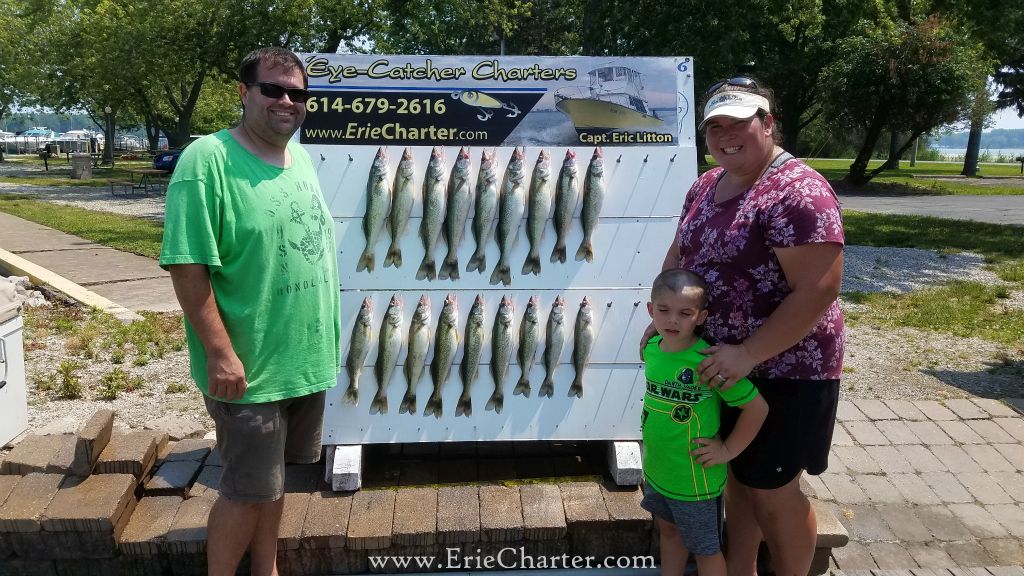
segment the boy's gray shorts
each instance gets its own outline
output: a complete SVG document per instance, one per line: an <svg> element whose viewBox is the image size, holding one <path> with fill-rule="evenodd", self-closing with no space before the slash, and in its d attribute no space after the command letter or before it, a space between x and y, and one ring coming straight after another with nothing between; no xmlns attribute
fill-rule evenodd
<svg viewBox="0 0 1024 576"><path fill-rule="evenodd" d="M684 501L668 498L646 484L644 484L644 497L640 505L658 518L675 525L685 547L689 551L698 556L710 556L718 554L722 549L722 528L723 524L722 497L720 496L712 500L696 501Z"/></svg>

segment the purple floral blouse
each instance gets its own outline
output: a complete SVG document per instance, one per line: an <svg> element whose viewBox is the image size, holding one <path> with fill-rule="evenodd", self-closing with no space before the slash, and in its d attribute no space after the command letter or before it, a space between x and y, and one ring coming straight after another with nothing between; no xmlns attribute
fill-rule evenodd
<svg viewBox="0 0 1024 576"><path fill-rule="evenodd" d="M679 223L677 241L681 253L680 266L694 271L703 277L708 287L709 313L704 333L710 341L733 344L742 342L760 327L791 290L773 248L832 242L845 244L838 199L826 179L800 160L790 157L777 159L747 192L718 204L714 202L715 189L724 169L715 168L700 176L687 193ZM829 306L810 334L789 349L755 367L751 375L758 377L819 380L840 378L845 339L843 317L837 300Z"/></svg>

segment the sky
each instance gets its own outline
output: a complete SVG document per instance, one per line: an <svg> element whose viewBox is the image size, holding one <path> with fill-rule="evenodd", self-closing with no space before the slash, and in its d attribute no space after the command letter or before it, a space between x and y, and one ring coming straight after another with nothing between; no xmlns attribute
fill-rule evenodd
<svg viewBox="0 0 1024 576"><path fill-rule="evenodd" d="M1001 110L993 116L991 129L1024 129L1024 118L1017 117L1017 113L1015 106Z"/></svg>

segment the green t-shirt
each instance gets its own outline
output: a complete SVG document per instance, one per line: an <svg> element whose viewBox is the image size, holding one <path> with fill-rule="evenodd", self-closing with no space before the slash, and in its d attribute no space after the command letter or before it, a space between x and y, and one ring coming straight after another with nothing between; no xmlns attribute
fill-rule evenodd
<svg viewBox="0 0 1024 576"><path fill-rule="evenodd" d="M205 264L208 268L216 302L234 349L244 367L249 388L239 403L267 402L319 392L334 385L340 365L340 294L333 221L324 201L311 160L300 144L289 142L291 165L283 169L267 164L241 146L225 129L193 142L181 155L167 190L166 213L160 265ZM205 348L186 319L186 337L189 346L192 376L203 393L208 393Z"/></svg>
<svg viewBox="0 0 1024 576"><path fill-rule="evenodd" d="M749 380L743 379L725 391L718 391L698 382L697 366L706 357L698 352L710 345L700 339L687 350L676 352L663 352L660 348L661 336L654 336L644 349L645 373L647 387L641 421L643 444L643 467L645 478L650 486L666 497L679 500L692 501L713 499L723 493L728 468L723 464L704 467L690 455L690 451L699 446L693 443L693 439L714 437L719 431L721 400L730 406L741 406L757 397L757 390Z"/></svg>

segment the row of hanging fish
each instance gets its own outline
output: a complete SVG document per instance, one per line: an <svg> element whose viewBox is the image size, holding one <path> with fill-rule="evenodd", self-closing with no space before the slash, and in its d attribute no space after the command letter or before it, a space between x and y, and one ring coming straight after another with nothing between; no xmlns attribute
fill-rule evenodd
<svg viewBox="0 0 1024 576"><path fill-rule="evenodd" d="M471 416L473 408L470 393L478 374L485 338L485 314L483 297L477 295L468 317L464 332L460 334L457 324L458 313L456 295L448 294L434 332L434 355L428 364L434 388L424 407L423 415L443 416L441 389L448 380L460 341L464 350L459 369L463 390L455 408L455 416ZM388 410L387 389L392 379L403 342L402 303L396 295L392 297L379 331L377 356L374 366L374 376L378 387L370 405L370 414L386 414ZM409 349L403 369L407 388L399 409L400 413L416 414L417 409L416 388L427 366L427 352L430 345L431 305L426 296L422 296L412 318L405 343ZM495 389L484 408L499 413L503 410L505 383L517 336L513 331L514 307L511 298L503 297L491 328L491 361L489 366ZM521 373L512 393L529 397L532 390L529 374L534 364L541 339L538 297L532 295L519 325L517 362ZM349 386L342 399L353 406L358 403L360 375L372 340L371 314L373 302L367 297L363 302L353 329L347 363ZM545 376L537 395L551 397L554 393L554 377L565 342L564 299L558 295L552 304L544 335L545 346L542 356ZM572 357L575 374L567 396L582 398L584 389L583 379L595 338L591 300L584 296L576 316Z"/></svg>
<svg viewBox="0 0 1024 576"><path fill-rule="evenodd" d="M579 180L575 151L567 150L555 184L552 201L550 156L545 150L540 152L528 183L523 148L515 148L499 187L494 151L483 150L474 193L471 184L471 162L468 148L462 147L447 179L443 147L433 147L422 186L423 218L418 232L426 252L416 274L417 280L460 279L458 251L463 239L471 204L474 208L472 232L476 248L465 270L482 273L487 269L485 250L493 233L500 250L500 257L490 277L490 284L511 284L511 264L508 259L515 245L524 216L530 249L522 268L522 275L541 273L540 251L552 205L554 209L552 220L557 240L549 260L562 263L566 262L566 241L579 194ZM414 164L411 150L406 147L391 186L389 180L386 148L380 147L374 159L367 184L367 197L363 228L366 244L358 262L356 271L374 272L378 238L385 227L389 229L391 240L384 262L384 267L403 265L401 241L407 227L414 199ZM592 263L594 256L592 236L598 222L605 193L602 149L595 148L583 181L581 217L583 238L574 258ZM443 231L447 252L438 271L434 255Z"/></svg>

